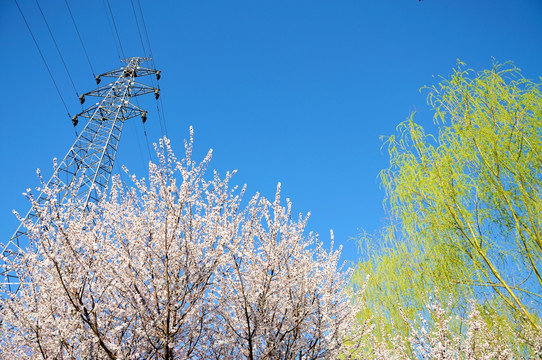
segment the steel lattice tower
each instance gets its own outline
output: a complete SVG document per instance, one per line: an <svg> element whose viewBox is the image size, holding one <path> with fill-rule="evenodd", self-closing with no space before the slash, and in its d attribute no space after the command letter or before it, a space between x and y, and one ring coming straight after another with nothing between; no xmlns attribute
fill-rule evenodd
<svg viewBox="0 0 542 360"><path fill-rule="evenodd" d="M150 75L160 78L160 71L140 66L152 59L148 58L136 57L122 60L126 65L120 68L97 76L96 81L99 85L102 78L113 78L117 80L80 96L81 103L85 103L85 98L90 96L100 98L98 102L72 118L73 125L76 126L80 117L89 119L85 126L64 158L57 166L48 186L59 186L58 202L62 203L70 196L76 196L82 205L83 211L87 209L90 202L98 202L109 182L118 146L124 123L128 119L139 116L146 122L146 112L130 102L130 98L150 93L154 93L157 100L159 96L159 89L138 82L140 78ZM22 241L26 236L26 229L21 223L18 229L8 242L0 245L1 254L8 259L19 255L24 251L21 247ZM0 276L5 287L3 290L16 291L19 285L19 278L11 271L7 262L0 257ZM35 208L31 208L24 219L32 221L36 216ZM37 199L38 206L48 199L42 192Z"/></svg>

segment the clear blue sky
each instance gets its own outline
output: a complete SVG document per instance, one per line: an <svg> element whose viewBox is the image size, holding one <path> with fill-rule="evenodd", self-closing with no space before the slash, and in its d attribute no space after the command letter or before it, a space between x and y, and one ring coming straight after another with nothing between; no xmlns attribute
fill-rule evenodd
<svg viewBox="0 0 542 360"><path fill-rule="evenodd" d="M431 115L419 88L437 83L437 75L449 75L458 58L477 70L491 67L492 57L501 62L513 60L527 78L538 79L542 74L542 0L505 0L281 1L141 1L155 61L162 74L161 87L167 130L179 157L183 152L182 144L190 125L195 126L196 154L199 159L210 148L214 149L212 167L220 171L239 169L232 182L248 185L248 196L257 191L272 199L278 181L282 182L283 196L292 199L295 212L312 212L309 228L318 232L323 240L329 239L329 228L334 230L337 244L344 245L343 258L351 262L359 258L355 238L363 228L372 234L386 222L377 174L389 161L379 137L393 133L397 124L417 110L417 120L431 127ZM18 226L11 209L27 212L29 206L21 194L27 187L37 186L36 167L50 176L53 157L62 158L75 139L73 127L14 1L0 1L0 66L2 70L0 150L0 236L5 242ZM69 1L96 74L119 67L119 56L103 1ZM94 89L95 83L63 0L39 0L79 93ZM82 110L34 0L18 0L72 114ZM123 132L117 161L143 177L149 157L140 119L132 119ZM109 0L126 56L143 55L130 0ZM155 142L162 134L153 98L140 103L149 109L147 129L149 142Z"/></svg>

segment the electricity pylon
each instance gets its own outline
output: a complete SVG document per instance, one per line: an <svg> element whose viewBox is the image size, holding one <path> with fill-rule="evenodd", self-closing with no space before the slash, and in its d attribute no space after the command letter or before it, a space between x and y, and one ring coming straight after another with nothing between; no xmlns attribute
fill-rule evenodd
<svg viewBox="0 0 542 360"><path fill-rule="evenodd" d="M158 81L160 77L160 71L140 66L152 59L148 58L135 57L122 60L126 65L120 68L97 76L96 81L98 85L103 78L115 78L116 80L80 96L80 102L84 103L87 97L95 97L102 99L71 119L75 127L81 118L89 119L85 126L64 158L55 169L54 173L47 185L59 188L57 203L63 203L70 197L75 196L83 211L87 210L89 203L99 201L109 182L124 122L129 119L140 115L144 123L147 117L145 111L131 103L128 99L153 92L157 100L159 96L159 89L141 83L135 80L150 75L155 75ZM11 239L5 244L0 244L0 279L4 280L2 291L17 291L19 284L18 276L10 269L10 260L22 253L23 240L26 236L26 227L21 223ZM36 210L33 206L24 219L32 221L36 218ZM37 199L37 207L44 203L47 199L47 195L42 192Z"/></svg>

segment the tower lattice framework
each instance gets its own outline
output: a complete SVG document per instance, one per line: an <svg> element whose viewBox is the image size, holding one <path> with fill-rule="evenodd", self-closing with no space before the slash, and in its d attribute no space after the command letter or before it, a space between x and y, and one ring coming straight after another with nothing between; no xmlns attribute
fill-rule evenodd
<svg viewBox="0 0 542 360"><path fill-rule="evenodd" d="M58 203L64 203L67 197L76 196L84 212L90 203L99 201L110 179L124 123L128 119L139 116L146 122L146 112L130 102L130 98L151 93L158 99L160 89L141 83L141 79L152 74L160 79L160 71L141 66L152 59L148 58L135 57L121 60L126 65L95 77L98 85L102 80L112 78L116 80L80 96L80 100L83 104L87 97L95 97L101 99L96 103L72 118L73 126L77 125L80 118L88 118L87 123L64 158L58 165L47 185L58 187ZM19 284L18 276L10 269L10 263L13 258L19 256L24 251L22 247L28 242L26 229L22 222L17 230L8 242L0 245L1 254L0 261L0 277L3 281L4 287L1 291L17 291ZM24 219L34 221L37 215L33 206ZM47 199L47 195L42 192L36 200L37 206L44 203Z"/></svg>

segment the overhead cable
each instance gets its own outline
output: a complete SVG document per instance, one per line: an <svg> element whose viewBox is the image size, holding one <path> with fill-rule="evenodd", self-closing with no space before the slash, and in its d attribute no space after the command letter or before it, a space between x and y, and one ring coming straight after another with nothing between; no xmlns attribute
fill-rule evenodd
<svg viewBox="0 0 542 360"><path fill-rule="evenodd" d="M82 47L89 65L94 78L96 77L96 75L93 68L85 46L81 36L79 32L78 28L72 13L67 0L64 0L71 18Z"/></svg>
<svg viewBox="0 0 542 360"><path fill-rule="evenodd" d="M126 58L122 45L121 41L116 24L112 10L110 4L109 0L106 0L109 11L113 24L114 28L118 41L123 58Z"/></svg>
<svg viewBox="0 0 542 360"><path fill-rule="evenodd" d="M156 69L156 67L152 50L150 39L148 35L147 29L142 8L141 5L140 0L136 0L139 9L139 13L140 13L144 31L147 42L147 44L153 67ZM167 132L167 128L162 99L161 96L157 101L157 110L159 115L159 119L161 128L162 128L162 121L163 123L163 127L162 132L168 136ZM160 106L163 108L161 112L159 108L158 101L160 102ZM159 81L157 78L157 87L159 90ZM152 83L154 87L154 81L151 79Z"/></svg>
<svg viewBox="0 0 542 360"><path fill-rule="evenodd" d="M18 0L14 0L18 9L33 40L36 47L45 66L54 85L56 90L69 117L71 118L71 116L64 100L59 89L55 80L42 52L32 31L17 1Z"/></svg>
<svg viewBox="0 0 542 360"><path fill-rule="evenodd" d="M150 160L151 158L152 160L151 149L149 143L149 142L148 138L145 124L143 122L144 134L145 138L148 152Z"/></svg>
<svg viewBox="0 0 542 360"><path fill-rule="evenodd" d="M166 136L168 136L167 129L167 127L165 119L164 109L162 101L162 97L160 97L157 101L157 108L159 115L159 119L161 114L163 121L164 125L164 129ZM158 101L160 101L160 106L161 104L162 111L159 110L158 105Z"/></svg>
<svg viewBox="0 0 542 360"><path fill-rule="evenodd" d="M51 37L57 51L64 67L71 83L75 92L77 97L79 97L79 95L76 88L73 80L68 69L60 50L56 41L54 37L51 29L49 26L45 16L39 4L38 0L35 0L37 6L45 23L49 33Z"/></svg>
<svg viewBox="0 0 542 360"><path fill-rule="evenodd" d="M130 0L132 9L133 11L134 17L136 24L140 40L143 51L144 56L147 57L147 55L143 39L140 28L138 19L134 5L133 0ZM150 52L149 55L150 57Z"/></svg>
<svg viewBox="0 0 542 360"><path fill-rule="evenodd" d="M105 14L108 20L108 23L111 34L113 41L115 47L117 51L117 53L119 60L122 60L121 54L119 48L117 39L116 39L112 24L111 23L110 13L109 13L107 5L105 1L106 0L102 0L102 3L104 8Z"/></svg>
<svg viewBox="0 0 542 360"><path fill-rule="evenodd" d="M153 55L151 46L150 41L147 30L141 5L139 0L137 0L138 6L141 16L144 32L146 37L147 43L149 50L149 54L152 60L153 68L157 69L156 68L154 61L154 57Z"/></svg>

